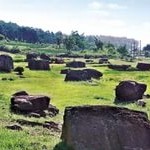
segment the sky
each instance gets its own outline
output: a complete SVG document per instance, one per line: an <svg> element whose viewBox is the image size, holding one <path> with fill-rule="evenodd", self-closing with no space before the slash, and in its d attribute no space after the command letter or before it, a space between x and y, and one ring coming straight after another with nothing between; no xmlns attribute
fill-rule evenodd
<svg viewBox="0 0 150 150"><path fill-rule="evenodd" d="M28 26L37 28L41 28L46 31L47 30L55 32L60 31L64 33L69 34L73 31L78 31L80 34L83 33L86 35L109 35L113 36L133 38L137 40L141 40L143 46L150 42L150 0L0 0L0 20L17 23L19 25L24 26Z"/></svg>

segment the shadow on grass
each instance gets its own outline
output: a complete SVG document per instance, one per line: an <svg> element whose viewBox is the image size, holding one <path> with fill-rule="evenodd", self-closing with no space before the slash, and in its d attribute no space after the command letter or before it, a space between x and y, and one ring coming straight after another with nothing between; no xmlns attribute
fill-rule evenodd
<svg viewBox="0 0 150 150"><path fill-rule="evenodd" d="M137 101L134 100L130 101L121 101L116 98L114 100L114 104L120 106L118 105L123 106L131 104L133 104Z"/></svg>
<svg viewBox="0 0 150 150"><path fill-rule="evenodd" d="M63 142L58 143L56 146L55 146L53 150L73 150L73 148L72 148L65 143Z"/></svg>

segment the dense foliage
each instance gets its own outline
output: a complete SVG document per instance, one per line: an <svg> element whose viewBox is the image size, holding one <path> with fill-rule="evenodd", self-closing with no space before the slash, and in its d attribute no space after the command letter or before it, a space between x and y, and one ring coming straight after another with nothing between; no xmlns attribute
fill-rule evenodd
<svg viewBox="0 0 150 150"><path fill-rule="evenodd" d="M56 35L52 32L46 31L46 32L41 29L37 29L29 27L22 27L17 25L17 24L9 22L10 23L6 23L2 21L0 21L0 34L4 35L6 37L10 40L15 40L31 43L47 43L54 44L56 41Z"/></svg>
<svg viewBox="0 0 150 150"><path fill-rule="evenodd" d="M19 75L23 75L24 69L23 67L19 66L17 66L14 70L14 72L17 72L18 74Z"/></svg>
<svg viewBox="0 0 150 150"><path fill-rule="evenodd" d="M124 37L120 37L104 36L94 36L92 35L86 36L83 34L79 34L78 31L71 31L73 32L69 35L66 35L64 34L60 31L56 32L56 33L48 31L44 31L41 29L40 29L29 27L20 26L15 23L10 23L12 22L7 23L3 21L0 21L0 40L4 39L5 38L7 40L18 41L30 43L40 43L57 44L59 48L64 44L66 47L66 39L72 39L74 42L74 46L72 46L72 49L76 50L91 49L102 49L103 42L104 43L110 43L117 47L127 45L125 46L129 49L134 42L138 47L138 41L137 41L133 39L128 39Z"/></svg>
<svg viewBox="0 0 150 150"><path fill-rule="evenodd" d="M144 47L143 48L143 49L145 57L150 57L150 44L148 44Z"/></svg>

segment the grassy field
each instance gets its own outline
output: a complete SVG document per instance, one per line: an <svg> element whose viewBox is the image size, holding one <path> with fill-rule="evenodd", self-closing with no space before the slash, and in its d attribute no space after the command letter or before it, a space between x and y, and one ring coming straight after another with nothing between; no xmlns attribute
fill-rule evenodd
<svg viewBox="0 0 150 150"><path fill-rule="evenodd" d="M9 49L16 48L20 50L20 53L25 54L31 52L39 53L39 54L43 53L55 55L55 54L64 53L66 52L66 49L62 48L58 48L58 46L54 44L53 45L49 44L36 44L21 42L17 41L19 42L13 41L0 41L0 46L4 46L4 44L6 48L7 47Z"/></svg>
<svg viewBox="0 0 150 150"><path fill-rule="evenodd" d="M51 150L66 150L65 145L60 148L54 147L61 141L60 138L61 133L53 132L47 129L41 127L37 127L23 126L23 131L11 131L6 129L5 126L15 123L17 119L25 119L34 121L38 122L51 121L51 120L59 123L63 123L63 113L66 106L87 105L114 105L115 92L115 88L118 83L123 80L135 80L139 82L146 83L148 86L146 93L150 93L150 72L130 71L126 72L122 71L117 71L111 70L106 67L102 67L94 65L88 65L87 67L96 69L102 72L105 75L99 80L94 80L91 82L64 82L64 75L60 75L60 70L66 66L61 65L51 64L51 71L31 71L25 68L24 75L25 78L20 78L13 72L8 74L4 73L0 73L0 87L1 87L0 94L0 150L40 150L44 149ZM31 117L31 118L20 115L14 114L9 111L10 102L10 98L12 94L20 90L24 90L31 94L41 94L46 95L51 97L51 103L60 109L60 114L53 118L48 117L39 119ZM139 107L134 104L119 105L125 107L126 107L147 112L150 117L150 102L147 100L147 107L143 108ZM13 78L15 81L2 81L1 79L2 77ZM19 62L14 64L16 66L27 66L26 62ZM120 61L116 61L112 60L113 63L117 63L121 64L126 62ZM131 64L135 67L135 61ZM18 56L14 55L13 57L15 58Z"/></svg>

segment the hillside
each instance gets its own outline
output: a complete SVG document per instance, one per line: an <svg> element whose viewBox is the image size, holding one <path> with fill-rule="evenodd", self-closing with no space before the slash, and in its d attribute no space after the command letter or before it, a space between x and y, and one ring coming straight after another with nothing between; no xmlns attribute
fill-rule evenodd
<svg viewBox="0 0 150 150"><path fill-rule="evenodd" d="M59 31L55 33L51 31L44 31L44 30L31 27L20 26L15 23L9 22L7 23L3 21L0 21L0 33L10 40L16 41L20 41L30 43L44 43L55 44L63 42L67 35ZM89 35L85 36L84 34L81 34L84 45L85 44L84 48L89 48L87 49L94 48L94 45L95 37L99 39L104 43L110 43L118 47L118 46L122 46L126 45L128 49L131 48L131 45L134 44L138 47L138 41L134 39L130 39L126 37L118 37L112 36L96 35L98 36L93 35Z"/></svg>

